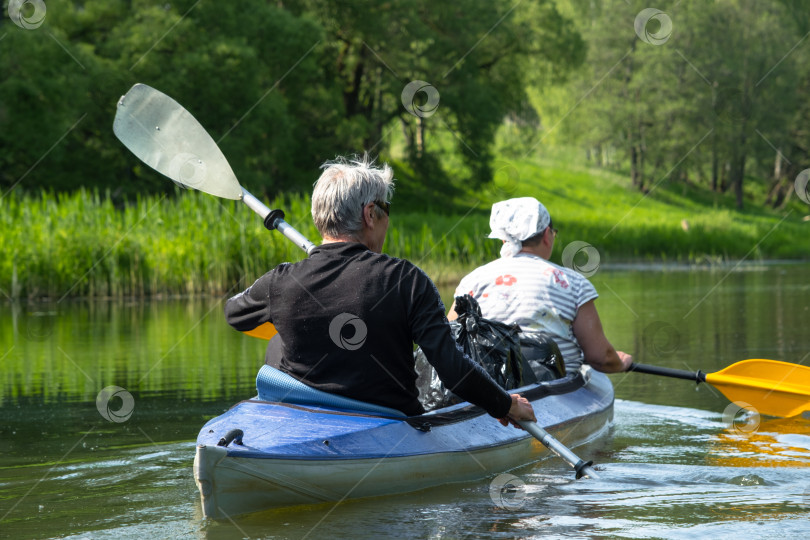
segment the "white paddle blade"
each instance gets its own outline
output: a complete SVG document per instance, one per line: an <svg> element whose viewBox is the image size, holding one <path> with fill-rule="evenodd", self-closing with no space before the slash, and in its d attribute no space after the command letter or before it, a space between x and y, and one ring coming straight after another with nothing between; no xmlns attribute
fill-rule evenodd
<svg viewBox="0 0 810 540"><path fill-rule="evenodd" d="M143 84L135 84L118 102L113 128L116 137L143 162L183 187L202 191L219 197L237 200L242 198L242 189L231 168L218 146L198 121L186 110L172 98L155 89Z"/></svg>

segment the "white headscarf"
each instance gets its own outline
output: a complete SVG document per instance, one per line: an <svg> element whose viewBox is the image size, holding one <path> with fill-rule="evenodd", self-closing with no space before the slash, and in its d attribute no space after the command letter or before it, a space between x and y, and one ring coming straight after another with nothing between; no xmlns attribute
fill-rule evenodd
<svg viewBox="0 0 810 540"><path fill-rule="evenodd" d="M522 248L522 241L527 239L543 231L549 226L551 219L547 209L536 199L532 197L521 197L498 202L492 205L490 221L491 232L488 238L497 238L505 241L500 253L502 258L514 257Z"/></svg>

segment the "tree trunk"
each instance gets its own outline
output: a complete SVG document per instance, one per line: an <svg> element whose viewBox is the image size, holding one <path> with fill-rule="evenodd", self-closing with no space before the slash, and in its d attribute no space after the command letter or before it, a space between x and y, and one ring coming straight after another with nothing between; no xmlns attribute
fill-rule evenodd
<svg viewBox="0 0 810 540"><path fill-rule="evenodd" d="M773 175L771 183L766 197L765 204L771 207L776 207L784 198L781 193L782 169L782 156L781 151L777 150L774 161Z"/></svg>
<svg viewBox="0 0 810 540"><path fill-rule="evenodd" d="M743 210L743 183L746 159L746 150L747 138L746 127L748 124L748 115L743 118L738 146L735 152L736 158L733 167L736 177L734 182L736 202L737 209Z"/></svg>
<svg viewBox="0 0 810 540"><path fill-rule="evenodd" d="M424 149L424 124L422 116L416 116L416 138L415 142L416 154L417 159L421 159Z"/></svg>
<svg viewBox="0 0 810 540"><path fill-rule="evenodd" d="M639 145L637 150L638 156L637 164L638 170L639 185L638 187L640 191L645 192L645 175L644 170L645 149L643 145Z"/></svg>
<svg viewBox="0 0 810 540"><path fill-rule="evenodd" d="M783 179L776 179L772 181L766 200L766 205L776 209L781 208L787 200L786 195L790 193L789 189L791 184L786 184Z"/></svg>
<svg viewBox="0 0 810 540"><path fill-rule="evenodd" d="M777 209L783 208L790 199L794 191L794 183L792 179L796 177L799 173L800 168L786 160L781 152L782 151L778 151L775 158L773 179L766 198L766 204L772 208ZM790 148L791 154L800 153L803 151L794 145Z"/></svg>
<svg viewBox="0 0 810 540"><path fill-rule="evenodd" d="M414 150L415 146L415 142L414 131L410 123L400 118L403 134L407 143L407 148L410 150Z"/></svg>
<svg viewBox="0 0 810 540"><path fill-rule="evenodd" d="M774 164L774 170L773 177L777 180L781 179L782 175L782 157L781 150L777 150L776 152Z"/></svg>
<svg viewBox="0 0 810 540"><path fill-rule="evenodd" d="M372 122L373 129L365 142L364 147L369 148L375 147L381 143L383 135L382 95L381 82L383 74L381 68L377 68L375 72L375 86L371 108L369 115Z"/></svg>
<svg viewBox="0 0 810 540"><path fill-rule="evenodd" d="M719 160L717 144L717 134L715 130L712 134L711 165L711 189L714 193L718 191L719 177Z"/></svg>
<svg viewBox="0 0 810 540"><path fill-rule="evenodd" d="M360 58L352 74L352 83L349 89L345 90L343 96L346 114L348 118L360 113L361 106L360 103L360 97L362 88L364 72L364 49L360 48Z"/></svg>
<svg viewBox="0 0 810 540"><path fill-rule="evenodd" d="M733 168L734 177L733 182L737 208L741 210L743 209L743 181L746 157L744 152L740 152L740 154L735 161L736 162Z"/></svg>
<svg viewBox="0 0 810 540"><path fill-rule="evenodd" d="M640 174L638 163L639 159L637 148L635 145L631 145L630 150L631 181L633 186L640 190L642 189L642 180Z"/></svg>

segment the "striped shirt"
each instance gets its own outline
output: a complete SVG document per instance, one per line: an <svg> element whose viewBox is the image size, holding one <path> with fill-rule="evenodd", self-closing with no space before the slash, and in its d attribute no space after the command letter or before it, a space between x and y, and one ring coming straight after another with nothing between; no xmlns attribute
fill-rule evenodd
<svg viewBox="0 0 810 540"><path fill-rule="evenodd" d="M481 307L483 317L507 323L517 323L525 333L543 332L551 336L560 348L568 371L577 370L584 360L584 355L574 334L572 324L579 308L587 302L598 297L596 290L587 278L573 270L556 265L538 256L526 253L518 253L515 257L498 259L478 268L462 279L455 292L455 296L469 294L475 298Z"/></svg>

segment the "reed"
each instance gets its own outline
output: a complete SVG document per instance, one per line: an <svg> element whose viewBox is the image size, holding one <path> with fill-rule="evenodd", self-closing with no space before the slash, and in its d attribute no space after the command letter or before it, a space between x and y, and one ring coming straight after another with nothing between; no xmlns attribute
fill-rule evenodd
<svg viewBox="0 0 810 540"><path fill-rule="evenodd" d="M70 194L8 195L0 200L0 225L4 234L0 246L0 290L6 298L126 297L223 294L239 290L280 262L301 260L305 254L281 235L264 229L259 219L240 202L223 200L193 191L178 190L174 195L145 195L122 207L116 207L107 194L82 190ZM509 197L533 195L545 203L560 231L551 260L561 264L564 247L577 239L595 246L603 262L659 260L690 262L742 259L806 258L807 223L801 221L801 210L785 217L760 211L741 213L721 206L707 207L662 188L659 194L645 196L626 188L619 175L528 160L502 167L490 190L464 195L465 201L453 201L455 212L443 215L395 205L384 252L415 262L437 281L453 282L470 269L498 256L499 241L486 239L491 202ZM315 242L320 239L310 219L308 196L288 195L270 202L270 206L284 209L291 224Z"/></svg>
<svg viewBox="0 0 810 540"><path fill-rule="evenodd" d="M173 196L145 196L122 208L115 208L107 196L81 190L72 194L44 193L38 197L9 195L0 202L0 218L4 232L0 253L0 289L11 298L83 296L110 297L212 293L220 293L239 286L245 277L259 275L276 262L301 258L294 246L263 229L260 222L240 203L232 203L194 192L184 192ZM303 208L308 203L292 197L291 205ZM315 231L303 229L310 235Z"/></svg>

